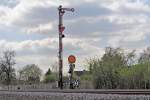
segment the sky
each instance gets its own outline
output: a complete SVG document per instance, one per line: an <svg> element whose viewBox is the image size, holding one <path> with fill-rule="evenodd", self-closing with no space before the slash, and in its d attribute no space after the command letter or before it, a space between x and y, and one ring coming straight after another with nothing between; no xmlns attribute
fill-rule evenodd
<svg viewBox="0 0 150 100"><path fill-rule="evenodd" d="M0 0L0 51L3 51L7 49L11 49L16 51L16 63L15 68L20 69L28 64L37 64L44 72L54 63L59 60L58 59L58 11L57 9L60 4L64 7L71 7L75 8L75 13L66 12L64 18L64 25L66 28L64 32L65 36L63 40L64 46L64 52L63 56L64 60L64 72L67 72L68 68L67 58L71 53L77 57L76 70L83 70L86 65L86 59L94 57L100 57L104 53L105 47L111 46L112 47L119 47L130 50L135 50L140 51L144 49L149 46L150 42L150 30L149 26L150 20L150 0Z"/></svg>

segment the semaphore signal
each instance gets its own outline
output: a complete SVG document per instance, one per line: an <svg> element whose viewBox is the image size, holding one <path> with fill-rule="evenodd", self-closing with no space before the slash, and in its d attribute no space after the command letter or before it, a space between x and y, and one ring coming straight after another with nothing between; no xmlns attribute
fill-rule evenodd
<svg viewBox="0 0 150 100"><path fill-rule="evenodd" d="M63 89L63 69L62 71L63 67L63 44L62 40L65 36L63 33L63 32L65 29L65 27L63 25L63 16L65 13L65 11L69 11L74 12L74 8L64 8L60 5L58 9L59 13L59 23L58 27L59 33L59 76L58 87L59 85L60 89Z"/></svg>

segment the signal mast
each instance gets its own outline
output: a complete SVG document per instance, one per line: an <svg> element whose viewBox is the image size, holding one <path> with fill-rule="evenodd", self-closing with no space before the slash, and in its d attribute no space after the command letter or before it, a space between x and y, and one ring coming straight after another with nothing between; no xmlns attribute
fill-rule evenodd
<svg viewBox="0 0 150 100"><path fill-rule="evenodd" d="M59 33L59 78L58 85L60 89L63 89L63 44L62 40L65 36L63 33L63 32L65 29L65 27L63 25L63 15L65 14L65 10L66 11L74 12L74 8L63 8L61 4L58 9L59 13L59 23L58 27Z"/></svg>

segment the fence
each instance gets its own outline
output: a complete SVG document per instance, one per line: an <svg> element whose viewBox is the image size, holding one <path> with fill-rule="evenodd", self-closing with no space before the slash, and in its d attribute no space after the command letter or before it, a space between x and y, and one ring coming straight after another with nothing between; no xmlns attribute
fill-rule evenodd
<svg viewBox="0 0 150 100"><path fill-rule="evenodd" d="M37 84L25 85L26 84L22 85L10 85L8 86L4 85L0 85L0 90L33 90L37 89L42 90L57 89L58 87L57 82L53 82L55 83L50 83L46 84L42 83ZM94 88L92 82L88 81L84 81L77 83L80 85L75 88L82 89L93 89ZM69 83L65 82L67 83L64 83L64 89L69 89Z"/></svg>
<svg viewBox="0 0 150 100"><path fill-rule="evenodd" d="M2 85L0 86L0 90L27 90L40 89L48 90L49 89L54 89L59 88L56 86L58 85L54 83L44 84L40 84L42 83L38 84L26 85L12 85L6 86Z"/></svg>

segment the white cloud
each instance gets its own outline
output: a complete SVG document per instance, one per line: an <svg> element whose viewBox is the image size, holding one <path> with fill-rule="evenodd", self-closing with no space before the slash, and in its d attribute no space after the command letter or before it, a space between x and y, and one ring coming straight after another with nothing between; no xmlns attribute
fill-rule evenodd
<svg viewBox="0 0 150 100"><path fill-rule="evenodd" d="M109 22L116 23L122 25L126 25L129 24L127 25L133 24L137 24L137 23L141 24L145 24L149 19L148 16L143 15L135 16L137 15L133 16L123 15L118 14L116 15L112 15L105 18L109 18L107 19L111 21Z"/></svg>
<svg viewBox="0 0 150 100"><path fill-rule="evenodd" d="M5 40L1 40L0 43L0 48L4 48L3 49L2 51L7 49L9 48L16 51L17 57L16 55L16 60L17 64L16 67L17 69L20 68L25 65L28 64L34 63L39 65L39 66L45 70L49 67L51 66L49 65L57 60L58 50L58 43L57 38L46 38L48 39L38 40L34 40L36 41L30 40L28 40L20 42L9 42ZM66 40L64 40L64 62L65 64L63 65L67 66L67 57L71 54L73 54L77 56L78 58L77 66L77 70L82 64L81 64L84 59L88 57L92 57L92 55L97 55L97 53L99 53L98 55L102 55L102 49L93 45L91 40L83 39L84 40L76 39L66 38ZM87 53L91 52L90 53L90 54Z"/></svg>
<svg viewBox="0 0 150 100"><path fill-rule="evenodd" d="M57 59L58 47L58 42L56 36L58 32L57 30L58 24L58 16L57 7L61 4L66 7L73 7L77 10L72 14L65 13L67 14L63 17L65 18L64 24L66 27L65 33L67 38L64 39L64 56L67 57L71 53L72 53L78 56L81 63L87 56L93 56L98 54L102 55L104 50L102 48L108 46L115 46L115 47L119 46L129 48L132 46L133 49L139 49L149 45L147 38L150 32L149 25L150 20L149 16L150 10L150 6L141 0L60 0L14 0L13 4L10 2L5 2L2 4L0 4L0 29L7 28L4 30L10 29L19 34L23 33L27 34L36 33L33 35L39 34L39 33L47 36L47 33L50 38L43 39L39 40L27 40L19 42L14 42L3 40L0 41L0 48L11 48L17 51L18 55L19 54L17 58L19 62L24 63L29 63L25 61L28 59L32 62L36 63L40 63L41 66L48 66L50 62L49 61L49 56L46 55L51 55L50 59L51 58ZM3 37L4 32L1 32L1 33ZM67 61L64 62L67 64ZM38 57L35 59L33 58Z"/></svg>
<svg viewBox="0 0 150 100"><path fill-rule="evenodd" d="M118 47L124 47L132 49L139 49L137 48L137 43L141 42L142 43L145 39L146 38L144 33L139 31L139 30L136 31L134 30L130 32L131 31L125 30L127 31L122 31L116 35L112 37L109 38L108 43L109 46ZM143 45L139 44L138 45L139 46L141 47L139 48L143 48ZM133 44L131 48L130 45L132 44Z"/></svg>
<svg viewBox="0 0 150 100"><path fill-rule="evenodd" d="M134 11L139 11L150 12L150 8L149 5L148 5L143 2L139 0L135 1L137 2L134 2L130 3L132 2L125 3L126 5L125 4L126 8L127 8Z"/></svg>
<svg viewBox="0 0 150 100"><path fill-rule="evenodd" d="M145 37L144 33L136 32L134 33L130 33L126 34L126 35L123 39L124 42L134 42L141 41L145 39Z"/></svg>
<svg viewBox="0 0 150 100"><path fill-rule="evenodd" d="M133 0L135 1L129 0L111 0L111 2L107 1L109 2L100 3L102 4L99 6L103 6L116 12L120 12L125 13L121 11L125 10L132 11L134 14L134 10L136 13L137 11L141 12L145 11L143 12L149 12L150 8L150 6L143 1L141 0Z"/></svg>
<svg viewBox="0 0 150 100"><path fill-rule="evenodd" d="M38 27L35 27L24 29L25 33L31 34L30 33L32 34L33 33L39 33L43 34L46 33L46 35L48 31L49 33L53 28L52 24L50 23L48 24L40 24L36 26Z"/></svg>

